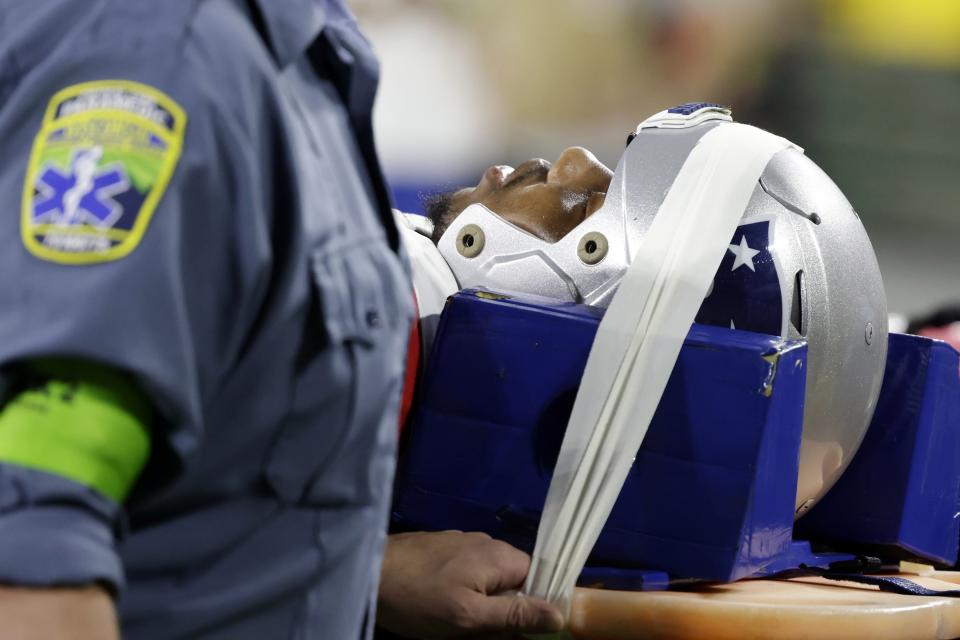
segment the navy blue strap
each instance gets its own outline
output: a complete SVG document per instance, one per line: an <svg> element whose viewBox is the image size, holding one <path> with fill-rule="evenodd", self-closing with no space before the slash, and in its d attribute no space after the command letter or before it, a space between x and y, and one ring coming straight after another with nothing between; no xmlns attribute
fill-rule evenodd
<svg viewBox="0 0 960 640"><path fill-rule="evenodd" d="M911 580L894 576L874 576L859 574L853 574L831 573L827 571L819 575L830 580L845 581L877 586L881 591L905 595L948 597L955 598L960 596L960 589L942 590L929 589Z"/></svg>
<svg viewBox="0 0 960 640"><path fill-rule="evenodd" d="M887 575L867 575L872 572L889 572L891 568L882 564L878 558L862 556L854 560L831 563L828 568L813 567L803 564L798 568L781 572L770 577L777 579L788 579L800 577L822 577L830 580L851 582L876 586L882 591L904 595L946 597L960 597L960 589L942 590L929 589L909 579Z"/></svg>

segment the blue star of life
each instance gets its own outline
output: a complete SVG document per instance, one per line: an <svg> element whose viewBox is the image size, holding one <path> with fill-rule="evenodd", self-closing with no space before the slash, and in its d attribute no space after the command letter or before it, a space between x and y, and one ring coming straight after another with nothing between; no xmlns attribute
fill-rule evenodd
<svg viewBox="0 0 960 640"><path fill-rule="evenodd" d="M44 167L37 179L36 188L44 199L34 203L32 221L36 224L48 222L64 226L89 225L101 228L109 228L123 215L123 207L111 197L129 188L129 182L121 166L116 164L101 169L98 165L103 148L93 147L88 149L78 149L73 154L70 173L65 173L55 166L48 165Z"/></svg>

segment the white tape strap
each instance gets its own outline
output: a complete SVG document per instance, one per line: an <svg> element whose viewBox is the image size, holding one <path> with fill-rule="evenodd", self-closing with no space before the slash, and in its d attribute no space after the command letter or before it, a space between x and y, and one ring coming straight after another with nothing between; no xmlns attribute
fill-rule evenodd
<svg viewBox="0 0 960 640"><path fill-rule="evenodd" d="M774 154L792 145L789 141L752 127L733 123L717 126L702 137L687 158L658 211L599 326L573 408L546 501L524 592L551 601L567 612L573 587L617 498L662 395L685 338L762 173Z"/></svg>

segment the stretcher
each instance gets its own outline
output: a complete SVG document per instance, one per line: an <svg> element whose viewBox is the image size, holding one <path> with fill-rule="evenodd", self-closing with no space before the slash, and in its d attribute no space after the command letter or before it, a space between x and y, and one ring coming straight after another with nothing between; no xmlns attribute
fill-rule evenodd
<svg viewBox="0 0 960 640"><path fill-rule="evenodd" d="M886 593L870 585L808 577L773 579L799 567L825 571L866 555L881 557L885 571L904 558L938 566L910 579L936 592L958 588L959 574L944 570L956 564L960 526L960 353L942 341L891 333L883 386L868 434L838 483L813 509L798 519L795 504L806 365L805 343L749 332L693 325L621 495L581 575L568 626L577 640L645 638L960 638L960 598ZM601 311L579 305L468 289L453 296L445 308L398 471L393 518L395 530L481 530L530 551L563 431Z"/></svg>
<svg viewBox="0 0 960 640"><path fill-rule="evenodd" d="M811 577L786 580L744 580L727 584L717 584L686 591L635 592L581 588L575 591L569 626L571 635L578 640L761 640L944 640L960 637L960 598L922 597L884 593L870 586ZM956 589L960 583L960 572L940 571L924 576L904 575L913 581L931 589L942 590Z"/></svg>

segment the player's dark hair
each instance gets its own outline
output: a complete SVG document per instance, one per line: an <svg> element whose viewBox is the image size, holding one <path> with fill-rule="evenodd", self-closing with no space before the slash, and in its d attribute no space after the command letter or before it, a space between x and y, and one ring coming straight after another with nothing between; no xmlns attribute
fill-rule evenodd
<svg viewBox="0 0 960 640"><path fill-rule="evenodd" d="M436 245L443 234L459 213L453 209L453 192L443 192L426 195L422 200L422 204L427 217L430 219L434 227L431 239Z"/></svg>

